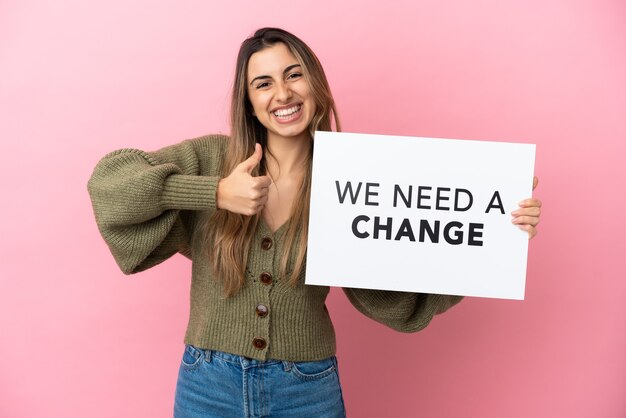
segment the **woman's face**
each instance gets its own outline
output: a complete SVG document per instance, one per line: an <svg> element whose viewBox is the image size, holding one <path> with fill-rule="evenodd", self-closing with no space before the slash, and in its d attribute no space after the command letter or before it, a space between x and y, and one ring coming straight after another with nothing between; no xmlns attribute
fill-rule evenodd
<svg viewBox="0 0 626 418"><path fill-rule="evenodd" d="M295 57L284 43L278 43L253 54L250 58L248 65L248 92L254 114L262 125L268 129L268 139L275 137L309 137L308 129L316 110L316 106L302 68Z"/></svg>

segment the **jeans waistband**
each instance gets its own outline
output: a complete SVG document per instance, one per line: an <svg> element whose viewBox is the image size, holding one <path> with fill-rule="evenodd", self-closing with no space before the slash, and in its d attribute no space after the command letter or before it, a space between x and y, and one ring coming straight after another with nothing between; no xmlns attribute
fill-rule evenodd
<svg viewBox="0 0 626 418"><path fill-rule="evenodd" d="M264 361L253 359L238 355L230 353L214 350L204 350L207 357L213 358L217 357L225 361L237 364L240 364L243 368L247 368L256 367L261 365L264 366L271 365L284 362L280 360L271 359Z"/></svg>
<svg viewBox="0 0 626 418"><path fill-rule="evenodd" d="M204 361L211 362L213 358L219 358L223 360L240 366L245 369L261 366L268 366L282 363L286 371L291 369L293 362L284 360L271 359L263 361L249 358L239 355L215 350L198 348L192 345L187 345L187 349L193 356L197 358L202 355L204 356ZM337 365L335 356L332 356L331 359L336 368Z"/></svg>

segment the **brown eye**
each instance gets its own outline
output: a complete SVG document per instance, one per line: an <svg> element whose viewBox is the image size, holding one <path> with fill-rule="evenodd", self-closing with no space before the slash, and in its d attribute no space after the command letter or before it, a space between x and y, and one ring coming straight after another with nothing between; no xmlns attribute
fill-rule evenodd
<svg viewBox="0 0 626 418"><path fill-rule="evenodd" d="M296 79L301 77L303 75L300 73L293 73L289 74L287 78L290 79Z"/></svg>

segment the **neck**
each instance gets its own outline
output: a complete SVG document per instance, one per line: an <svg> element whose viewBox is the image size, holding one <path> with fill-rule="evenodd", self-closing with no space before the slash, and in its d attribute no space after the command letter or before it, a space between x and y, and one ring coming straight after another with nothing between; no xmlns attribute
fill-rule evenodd
<svg viewBox="0 0 626 418"><path fill-rule="evenodd" d="M307 130L297 137L286 137L276 136L268 132L268 152L266 156L267 167L269 175L275 180L282 176L293 177L302 175L305 166L305 162L308 157L310 144L311 139Z"/></svg>

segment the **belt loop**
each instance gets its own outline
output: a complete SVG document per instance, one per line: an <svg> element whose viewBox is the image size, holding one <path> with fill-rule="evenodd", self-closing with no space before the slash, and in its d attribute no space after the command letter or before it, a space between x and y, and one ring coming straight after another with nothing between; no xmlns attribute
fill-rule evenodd
<svg viewBox="0 0 626 418"><path fill-rule="evenodd" d="M290 372L293 364L291 361L287 361L283 360L282 362L284 367L284 371L286 372Z"/></svg>
<svg viewBox="0 0 626 418"><path fill-rule="evenodd" d="M212 350L208 349L206 350L205 351L205 360L208 364L209 363L212 361Z"/></svg>

